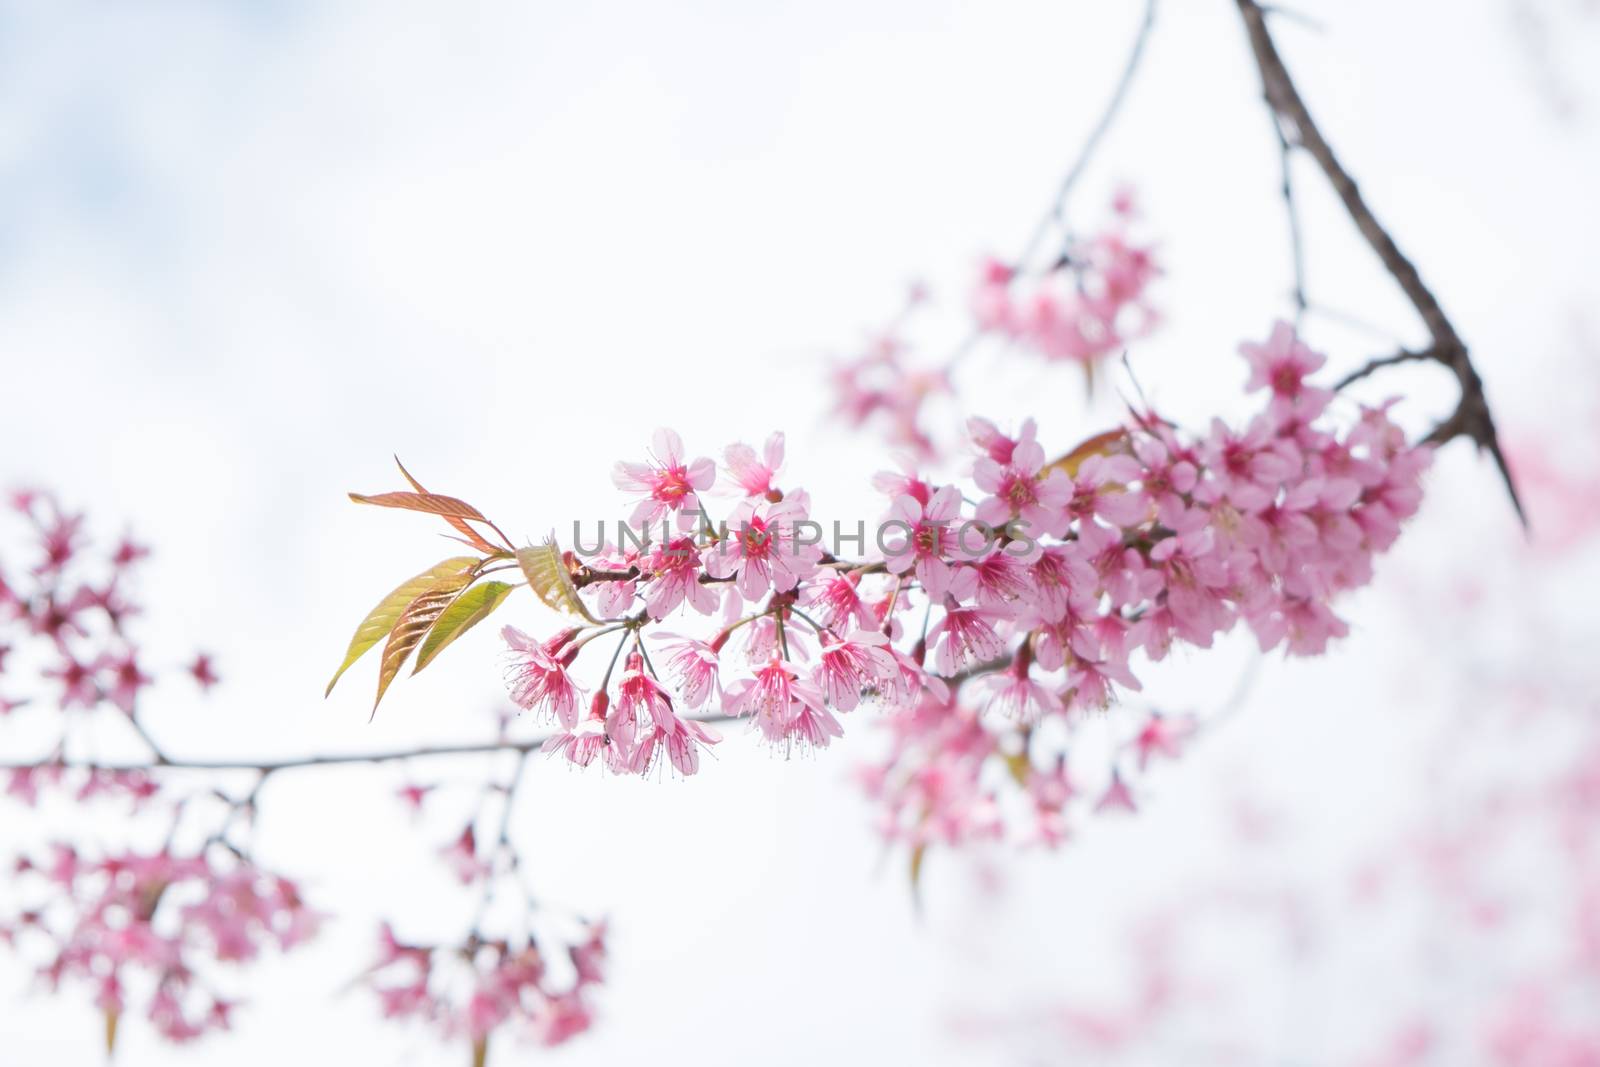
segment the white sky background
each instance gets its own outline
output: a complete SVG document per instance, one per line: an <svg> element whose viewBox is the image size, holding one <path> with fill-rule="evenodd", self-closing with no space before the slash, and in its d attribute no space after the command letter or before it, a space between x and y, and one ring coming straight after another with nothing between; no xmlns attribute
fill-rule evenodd
<svg viewBox="0 0 1600 1067"><path fill-rule="evenodd" d="M978 255L1016 250L1105 102L1137 17L1135 3L826 3L776 4L34 4L0 4L0 484L52 485L114 537L124 521L159 551L145 574L146 645L174 663L199 644L217 652L225 684L204 703L175 680L150 700L151 727L174 752L256 755L381 748L481 735L500 696L498 645L486 628L421 677L397 684L370 725L366 663L325 703L321 690L359 615L398 580L446 553L424 519L350 506L344 491L393 488L392 451L432 488L468 498L520 537L618 511L606 472L669 423L700 453L787 429L791 472L826 517L877 514L866 479L887 457L823 421L826 356L850 352L918 276L957 303ZM1391 646L1409 619L1382 590L1348 605L1359 633L1323 662L1269 664L1243 716L1165 776L1138 820L1101 820L1061 855L1007 861L1005 895L977 895L970 863L933 859L923 922L913 917L899 856L884 863L847 772L872 741L859 712L843 750L785 765L736 732L691 782L619 782L536 762L518 835L546 898L613 917L613 964L596 1032L551 1056L574 1064L635 1062L647 1050L669 1063L1018 1062L1015 1048L951 1042L953 1012L1057 1000L1115 971L1118 921L1136 901L1162 899L1218 857L1222 783L1245 777L1294 785L1323 838L1378 828L1414 783L1398 772L1406 735ZM1567 401L1555 372L1595 331L1600 14L1580 3L1347 3L1303 3L1323 31L1282 22L1277 33L1314 114L1471 343L1505 422L1551 420ZM1091 229L1117 179L1135 181L1169 275L1157 295L1168 322L1132 355L1151 399L1184 422L1244 410L1236 346L1286 310L1289 272L1275 145L1232 3L1168 0L1128 108L1071 206L1076 224ZM447 933L472 907L431 868L451 811L421 834L397 816L391 770L275 780L265 796L260 852L343 916L316 947L259 970L234 1033L176 1053L128 1021L121 1063L458 1062L465 1054L385 1024L364 995L333 996L367 957L376 915ZM1419 329L1310 168L1300 171L1312 297L1419 342ZM1066 448L1092 430L1076 373L989 351L967 364L963 408L1009 422L1036 413L1046 442ZM98 1064L101 1026L84 999L19 998L27 975L0 962L0 1064ZM1456 444L1435 477L1448 516L1477 511L1500 537L1510 516L1491 471ZM1246 657L1239 643L1163 673L1158 691L1177 706L1221 703ZM1430 513L1379 577L1472 550L1450 522ZM1313 319L1310 338L1346 368L1391 343ZM1422 370L1389 383L1415 386L1414 425L1447 408L1448 384ZM522 595L503 621L550 626ZM0 837L36 831L7 806ZM1537 46L1523 10L1549 20Z"/></svg>

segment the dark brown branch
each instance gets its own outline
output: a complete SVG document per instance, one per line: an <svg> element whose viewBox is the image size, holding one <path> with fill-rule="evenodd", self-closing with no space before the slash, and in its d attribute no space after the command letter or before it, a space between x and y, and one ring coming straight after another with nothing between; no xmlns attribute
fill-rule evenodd
<svg viewBox="0 0 1600 1067"><path fill-rule="evenodd" d="M1267 23L1267 11L1255 0L1237 0L1262 82L1264 98L1276 117L1292 133L1295 146L1306 151L1317 163L1356 226L1419 315L1432 340L1429 357L1452 370L1462 392L1456 409L1426 437L1429 444L1442 444L1458 437L1467 437L1489 452L1500 472L1519 519L1526 526L1527 521L1498 438L1482 382L1470 358L1468 349L1413 263L1404 254L1367 205L1354 179L1340 162L1312 118L1276 48Z"/></svg>
<svg viewBox="0 0 1600 1067"><path fill-rule="evenodd" d="M1347 374L1336 383L1335 390L1342 390L1355 382L1363 379L1384 368L1408 362L1421 361L1438 361L1438 356L1432 348L1421 350L1402 350L1393 354L1372 359L1361 367Z"/></svg>

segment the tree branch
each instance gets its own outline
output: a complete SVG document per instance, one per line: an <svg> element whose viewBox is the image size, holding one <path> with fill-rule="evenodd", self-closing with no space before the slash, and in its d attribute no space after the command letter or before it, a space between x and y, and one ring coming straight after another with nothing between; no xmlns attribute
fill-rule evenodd
<svg viewBox="0 0 1600 1067"><path fill-rule="evenodd" d="M1528 523L1499 441L1482 382L1470 358L1468 349L1411 260L1406 257L1366 203L1358 187L1316 125L1279 54L1267 25L1267 11L1255 0L1237 0L1261 79L1265 100L1279 122L1286 123L1294 135L1294 144L1314 158L1357 228L1421 318L1433 342L1427 356L1452 370L1462 391L1457 407L1425 439L1432 444L1442 444L1463 435L1490 453L1502 477L1519 519L1525 527Z"/></svg>
<svg viewBox="0 0 1600 1067"><path fill-rule="evenodd" d="M1019 273L1034 256L1053 222L1060 222L1064 217L1067 200L1092 158L1099 144L1113 124L1130 89L1141 62L1156 16L1157 0L1146 0L1143 16L1118 81L1104 110L1083 144L1071 168L1064 177L1049 208L1036 225L1014 267Z"/></svg>
<svg viewBox="0 0 1600 1067"><path fill-rule="evenodd" d="M520 741L505 739L485 742L430 746L374 752L321 754L272 760L241 760L167 757L145 762L120 762L47 758L18 762L0 762L0 771L31 770L87 770L109 773L181 770L206 771L252 771L265 775L287 770L351 764L377 764L446 756L469 756L512 751L526 756L540 749L557 735L548 734ZM695 721L712 724L733 721L733 716L718 714L692 717Z"/></svg>
<svg viewBox="0 0 1600 1067"><path fill-rule="evenodd" d="M1421 350L1402 350L1396 353L1372 359L1361 367L1347 374L1335 384L1335 391L1342 390L1355 382L1363 379L1384 368L1408 362L1421 361L1437 361L1438 357L1432 348Z"/></svg>

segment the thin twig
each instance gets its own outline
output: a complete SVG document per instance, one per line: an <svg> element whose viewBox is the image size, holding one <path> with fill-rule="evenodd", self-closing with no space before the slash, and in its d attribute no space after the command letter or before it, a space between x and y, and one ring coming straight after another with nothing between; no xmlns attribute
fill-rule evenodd
<svg viewBox="0 0 1600 1067"><path fill-rule="evenodd" d="M1297 329L1301 327L1308 308L1308 302L1302 229L1292 179L1292 147L1275 115L1272 123L1280 146L1281 191L1284 202L1290 237L1293 277L1294 281L1292 294L1295 305L1295 324Z"/></svg>
<svg viewBox="0 0 1600 1067"><path fill-rule="evenodd" d="M1339 391L1381 369L1408 362L1419 361L1437 361L1437 356L1431 348L1422 350L1403 350L1390 355L1374 358L1361 367L1347 374L1336 383L1335 390Z"/></svg>
<svg viewBox="0 0 1600 1067"><path fill-rule="evenodd" d="M1146 0L1143 16L1119 79L1107 104L1095 126L1091 130L1072 166L1064 177L1049 209L1040 219L1015 263L1018 272L1033 258L1053 223L1058 223L1064 218L1067 200L1092 158L1099 144L1113 124L1127 96L1141 62L1156 16L1157 0Z"/></svg>

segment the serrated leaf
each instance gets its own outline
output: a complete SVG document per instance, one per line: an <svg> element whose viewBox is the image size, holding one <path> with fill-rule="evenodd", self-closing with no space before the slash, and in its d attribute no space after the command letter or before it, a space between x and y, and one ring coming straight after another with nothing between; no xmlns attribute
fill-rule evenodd
<svg viewBox="0 0 1600 1067"><path fill-rule="evenodd" d="M417 596L405 607L389 632L380 663L377 693L374 705L374 714L385 692L412 651L461 590L470 584L474 577L473 573L468 572L440 579Z"/></svg>
<svg viewBox="0 0 1600 1067"><path fill-rule="evenodd" d="M530 587L546 605L557 611L578 615L591 623L598 623L581 600L563 559L559 545L552 539L547 539L543 544L517 550L517 559Z"/></svg>
<svg viewBox="0 0 1600 1067"><path fill-rule="evenodd" d="M469 571L480 562L476 557L456 557L446 560L407 581L387 595L366 617L358 627L350 643L345 657L326 689L325 696L330 693L343 673L390 631L406 607L420 594L438 582Z"/></svg>
<svg viewBox="0 0 1600 1067"><path fill-rule="evenodd" d="M1046 472L1053 470L1062 470L1070 477L1076 477L1081 466L1086 460L1095 455L1110 455L1120 450L1127 436L1125 429L1118 428L1089 437L1066 454L1052 462L1045 468Z"/></svg>
<svg viewBox="0 0 1600 1067"><path fill-rule="evenodd" d="M349 492L350 499L355 502L383 507L424 512L449 518L470 519L487 522L486 518L476 508L457 498L429 493L397 491L371 495Z"/></svg>
<svg viewBox="0 0 1600 1067"><path fill-rule="evenodd" d="M490 581L469 588L461 592L438 617L429 630L418 652L412 674L418 673L430 663L444 648L495 611L515 587L507 583Z"/></svg>
<svg viewBox="0 0 1600 1067"><path fill-rule="evenodd" d="M444 515L445 520L455 529L464 536L466 543L486 553L494 553L499 551L462 518L454 515ZM402 475L417 493L427 496L434 496L415 478L414 478L395 454L394 459Z"/></svg>

